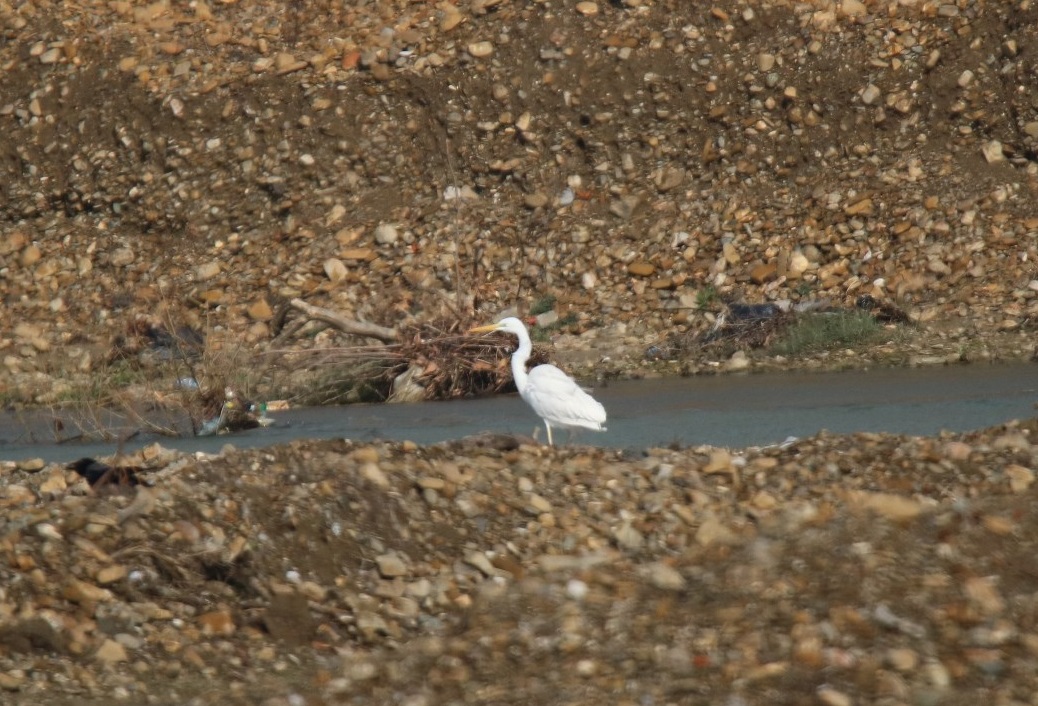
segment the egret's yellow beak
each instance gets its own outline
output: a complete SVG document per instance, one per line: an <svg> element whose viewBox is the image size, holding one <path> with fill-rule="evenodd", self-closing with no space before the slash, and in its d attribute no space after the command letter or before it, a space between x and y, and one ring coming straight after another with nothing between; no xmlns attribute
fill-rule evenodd
<svg viewBox="0 0 1038 706"><path fill-rule="evenodd" d="M468 333L483 333L492 332L498 330L497 324L492 324L471 328Z"/></svg>

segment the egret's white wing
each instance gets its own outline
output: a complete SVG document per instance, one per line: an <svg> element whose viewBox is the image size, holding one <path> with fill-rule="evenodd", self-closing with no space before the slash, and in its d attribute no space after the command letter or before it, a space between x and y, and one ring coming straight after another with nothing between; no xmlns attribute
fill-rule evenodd
<svg viewBox="0 0 1038 706"><path fill-rule="evenodd" d="M539 365L530 372L525 389L521 390L522 395L538 415L552 425L562 427L580 427L601 430L606 420L606 412L603 406L589 395L570 377L560 369L552 365Z"/></svg>

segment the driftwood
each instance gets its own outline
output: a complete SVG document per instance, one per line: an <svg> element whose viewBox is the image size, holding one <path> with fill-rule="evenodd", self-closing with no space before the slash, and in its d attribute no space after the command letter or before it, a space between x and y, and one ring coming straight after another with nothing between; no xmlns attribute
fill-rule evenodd
<svg viewBox="0 0 1038 706"><path fill-rule="evenodd" d="M399 342L399 334L395 329L381 326L373 323L357 321L346 318L331 310L309 304L300 299L296 298L287 303L289 307L296 309L305 314L308 320L316 320L327 324L345 333L375 339L387 344ZM304 321L299 325L281 333L277 336L283 339L295 333ZM279 318L283 321L286 309Z"/></svg>

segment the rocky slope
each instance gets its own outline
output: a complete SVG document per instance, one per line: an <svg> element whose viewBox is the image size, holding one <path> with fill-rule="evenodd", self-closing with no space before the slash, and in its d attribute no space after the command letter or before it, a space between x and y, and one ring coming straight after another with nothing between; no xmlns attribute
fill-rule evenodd
<svg viewBox="0 0 1038 706"><path fill-rule="evenodd" d="M270 340L275 309L293 296L389 327L447 317L482 319L552 297L569 322L559 353L608 369L677 331L710 325L712 297L752 303L823 300L846 306L863 293L907 311L917 326L875 346L891 361L1030 355L1037 307L1038 10L1032 2L678 2L235 2L0 2L0 400L50 403L104 375L111 343L143 319L205 331L209 348L242 369ZM460 704L601 703L851 704L1032 703L1036 685L1034 421L956 436L824 435L768 449L647 449L644 454L463 442L441 446L305 442L199 458L152 448L137 458L149 487L102 495L61 465L0 462L0 684L6 704ZM749 352L749 367L815 363ZM848 366L876 359L867 351L831 354ZM323 333L296 346L326 346L335 340Z"/></svg>
<svg viewBox="0 0 1038 706"><path fill-rule="evenodd" d="M150 486L127 496L92 493L81 478L57 465L4 463L0 477L0 684L6 703L33 704L434 704L588 704L592 703L885 704L1030 703L1038 685L1038 630L1034 591L1036 426L1034 420L970 434L923 438L873 435L821 436L766 449L649 449L635 457L604 450L461 442L440 446L301 442L282 447L193 458L151 448L141 457Z"/></svg>
<svg viewBox="0 0 1038 706"><path fill-rule="evenodd" d="M439 317L488 319L504 308L554 297L578 348L632 359L673 331L708 324L699 304L714 293L733 301L827 300L844 306L865 292L906 309L924 328L907 338L941 357L974 347L1013 357L1029 353L1038 303L1036 177L1038 173L1038 68L1030 48L1038 41L1038 11L1031 0L1000 2L685 2L361 2L50 2L0 3L0 297L0 387L6 399L49 403L96 374L113 340L141 316L206 330L212 349L260 349L269 341L273 309L293 296L389 327Z"/></svg>

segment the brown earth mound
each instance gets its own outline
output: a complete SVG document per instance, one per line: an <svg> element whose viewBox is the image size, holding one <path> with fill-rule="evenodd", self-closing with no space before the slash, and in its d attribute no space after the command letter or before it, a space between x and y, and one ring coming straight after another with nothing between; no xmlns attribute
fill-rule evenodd
<svg viewBox="0 0 1038 706"><path fill-rule="evenodd" d="M711 313L700 308L704 290L746 303L824 299L845 307L864 294L901 307L926 328L899 345L946 357L965 347L1016 357L1030 353L1036 311L1038 92L1038 10L1030 0L987 3L884 2L600 3L479 1L451 3L39 2L0 6L0 264L2 393L6 399L53 403L96 376L109 344L141 313L208 332L213 350L253 352L270 340L269 322L277 303L296 296L361 319L393 327L444 315L485 319L511 304L523 310L551 295L569 333L586 333L571 345L630 361L677 329L709 326Z"/></svg>
<svg viewBox="0 0 1038 706"><path fill-rule="evenodd" d="M126 369L106 369L113 343L142 320L204 337L203 362L223 355L223 370L248 370L269 341L276 308L293 297L397 329L446 316L487 320L509 305L526 314L547 299L564 325L555 343L570 364L641 359L647 346L714 325L713 301L754 305L821 301L848 308L863 295L908 317L913 331L871 345L894 361L1027 355L1038 307L1036 180L1038 172L1038 9L1032 1L678 2L234 2L27 2L0 5L0 402L57 403L104 377L125 385ZM552 451L502 440L440 447L307 443L200 459L151 450L132 495L99 495L64 465L3 464L0 480L0 687L13 704L522 704L1031 703L1036 690L1034 423L926 440L883 435L817 436L780 449L650 449L641 457L577 448ZM320 330L294 346L324 349L343 341ZM800 365L752 351L747 366ZM869 350L830 356L849 365L872 359Z"/></svg>
<svg viewBox="0 0 1038 706"><path fill-rule="evenodd" d="M409 444L301 443L197 459L152 449L145 455L136 497L93 493L83 478L61 466L5 465L0 487L3 518L0 548L0 683L10 703L315 704L746 703L972 703L996 693L1008 703L1027 703L1034 692L1038 643L1034 586L1036 450L1033 421L969 434L920 439L885 435L820 436L766 449L651 449L635 458L616 451L460 442L424 448Z"/></svg>

